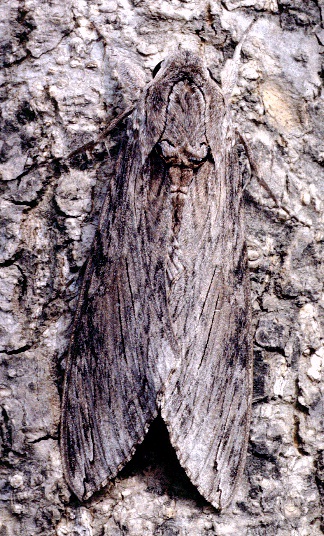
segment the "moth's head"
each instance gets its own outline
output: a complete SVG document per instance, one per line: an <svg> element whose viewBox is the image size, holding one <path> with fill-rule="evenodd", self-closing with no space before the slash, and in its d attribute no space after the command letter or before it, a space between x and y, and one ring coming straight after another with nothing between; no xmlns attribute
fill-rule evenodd
<svg viewBox="0 0 324 536"><path fill-rule="evenodd" d="M162 158L170 165L177 165L187 167L198 167L206 160L210 151L208 145L206 134L205 116L206 112L206 106L203 94L196 83L188 78L184 78L173 85L171 92L169 96L165 119L164 129L157 145L157 149Z"/></svg>
<svg viewBox="0 0 324 536"><path fill-rule="evenodd" d="M155 76L144 92L136 111L134 123L139 134L139 141L143 164L154 149L158 151L167 164L193 168L199 166L211 155L214 162L219 158L219 151L223 129L223 122L225 114L225 104L221 89L211 77L205 63L204 59L187 50L180 50L156 66Z"/></svg>

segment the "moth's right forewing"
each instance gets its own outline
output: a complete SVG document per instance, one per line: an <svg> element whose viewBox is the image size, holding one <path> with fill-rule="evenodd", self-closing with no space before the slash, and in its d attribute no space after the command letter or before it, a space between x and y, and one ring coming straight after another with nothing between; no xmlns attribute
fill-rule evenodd
<svg viewBox="0 0 324 536"><path fill-rule="evenodd" d="M169 295L170 314L181 352L181 364L170 377L166 385L162 405L162 415L168 427L171 441L186 472L205 498L217 508L222 509L230 502L244 467L249 426L252 388L252 352L250 328L250 296L244 230L242 186L234 135L230 128L230 120L220 90L210 95L211 81L207 80L201 89L209 106L206 112L206 131L214 162L206 161L194 176L186 198L178 240L185 269L171 287Z"/></svg>

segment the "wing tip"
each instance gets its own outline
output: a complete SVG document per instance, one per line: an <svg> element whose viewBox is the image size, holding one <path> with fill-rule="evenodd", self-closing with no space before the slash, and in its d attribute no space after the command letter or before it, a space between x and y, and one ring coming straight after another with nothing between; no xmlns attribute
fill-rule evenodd
<svg viewBox="0 0 324 536"><path fill-rule="evenodd" d="M174 449L175 449L178 460L181 466L185 471L188 477L192 483L197 489L203 498L211 504L218 512L222 512L231 506L240 481L240 478L244 470L246 457L246 452L242 452L238 468L236 472L234 483L231 487L230 493L226 493L221 487L221 483L218 482L216 491L214 491L215 485L212 491L207 490L193 473L182 455L181 450L173 436L172 429L166 417L162 408L161 409L161 414L169 433L170 441ZM214 474L214 479L216 480L216 474Z"/></svg>
<svg viewBox="0 0 324 536"><path fill-rule="evenodd" d="M144 440L150 426L158 414L158 410L152 415L151 420L144 425L143 433L139 438L137 442L133 445L128 454L115 470L112 471L108 474L96 485L92 485L87 482L86 475L79 477L72 477L69 465L68 457L66 451L66 443L63 439L60 446L63 472L66 481L70 489L76 496L80 502L87 501L97 492L101 490L111 482L132 458L137 448Z"/></svg>
<svg viewBox="0 0 324 536"><path fill-rule="evenodd" d="M114 477L115 476L108 477L104 478L104 480L95 488L93 488L84 493L84 494L81 500L86 501L90 499L95 492L99 491L108 485L110 482Z"/></svg>

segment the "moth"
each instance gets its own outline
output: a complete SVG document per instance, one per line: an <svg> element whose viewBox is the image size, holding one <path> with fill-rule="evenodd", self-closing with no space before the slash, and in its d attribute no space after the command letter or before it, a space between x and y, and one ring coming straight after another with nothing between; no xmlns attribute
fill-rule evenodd
<svg viewBox="0 0 324 536"><path fill-rule="evenodd" d="M128 122L128 129L119 154L115 175L106 198L85 273L74 322L66 370L62 405L61 450L65 477L70 487L80 500L85 500L114 477L132 456L159 411L162 415L180 463L193 483L207 500L220 511L230 503L244 467L249 429L252 388L252 350L250 330L251 314L247 254L244 235L243 188L238 152L238 143L231 119L228 101L234 70L229 68L223 89L212 78L202 58L189 51L181 50L164 62L153 80L145 89Z"/></svg>

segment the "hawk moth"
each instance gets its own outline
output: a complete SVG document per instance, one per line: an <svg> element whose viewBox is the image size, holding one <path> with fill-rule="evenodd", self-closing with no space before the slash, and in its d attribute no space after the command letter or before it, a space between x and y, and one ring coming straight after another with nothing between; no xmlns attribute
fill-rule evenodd
<svg viewBox="0 0 324 536"><path fill-rule="evenodd" d="M218 509L223 509L230 502L244 466L249 426L252 389L252 355L250 331L250 295L246 248L244 239L243 192L236 137L231 122L227 93L213 80L202 59L188 51L181 51L165 61L153 80L146 88L128 122L128 131L119 154L115 175L106 198L85 273L74 322L66 370L62 405L61 448L65 476L70 487L81 501L86 499L115 476L131 457L136 447L143 439L151 422L160 411L181 464L193 483L204 497Z"/></svg>

